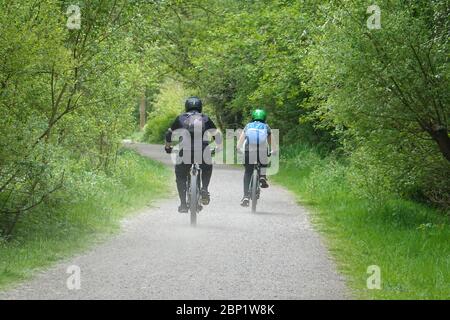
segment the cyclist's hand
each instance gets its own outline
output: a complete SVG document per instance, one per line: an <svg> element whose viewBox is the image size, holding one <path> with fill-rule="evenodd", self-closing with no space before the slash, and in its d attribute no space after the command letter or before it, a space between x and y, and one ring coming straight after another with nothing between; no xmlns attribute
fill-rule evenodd
<svg viewBox="0 0 450 320"><path fill-rule="evenodd" d="M165 146L165 151L167 154L171 154L173 149L173 147L171 146Z"/></svg>

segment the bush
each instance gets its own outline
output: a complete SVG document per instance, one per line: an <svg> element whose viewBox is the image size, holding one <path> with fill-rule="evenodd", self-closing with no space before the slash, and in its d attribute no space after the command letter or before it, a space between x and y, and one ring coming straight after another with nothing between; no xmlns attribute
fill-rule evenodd
<svg viewBox="0 0 450 320"><path fill-rule="evenodd" d="M169 111L171 112L160 114L152 113L152 118L148 120L148 121L144 129L144 138L143 136L144 141L152 143L160 143L164 142L166 132L178 114L177 112Z"/></svg>
<svg viewBox="0 0 450 320"><path fill-rule="evenodd" d="M358 189L371 197L382 197L386 193L433 203L445 208L450 206L450 187L446 178L450 175L450 159L446 151L450 146L448 135L450 107L448 60L448 1L379 1L380 8L390 8L383 11L383 30L368 30L358 17L362 17L366 1L353 1L344 6L340 4L329 4L337 23L326 23L316 30L315 41L307 57L311 78L307 83L312 95L311 104L318 108L315 113L319 122L333 126L346 145L346 151L353 154L351 171L355 170L354 180Z"/></svg>
<svg viewBox="0 0 450 320"><path fill-rule="evenodd" d="M148 116L148 120L144 130L144 141L154 143L160 143L164 141L164 135L178 114L182 112L184 108L184 101L189 94L180 83L172 80L168 80L162 84L159 94L155 98L155 103L152 109Z"/></svg>
<svg viewBox="0 0 450 320"><path fill-rule="evenodd" d="M95 26L95 32L87 28L75 33L66 27L62 20L61 3L54 1L39 1L39 11L34 3L24 2L10 3L9 10L0 10L0 24L2 32L0 39L0 53L5 62L0 69L1 88L0 101L0 236L10 239L17 223L42 205L45 209L62 186L70 194L77 194L77 181L79 170L84 170L87 179L98 181L97 177L87 176L106 174L114 168L122 138L134 128L132 114L134 103L141 94L143 85L147 80L143 66L145 53L137 52L129 39L135 30L131 22L136 22L137 6L130 4L120 9L113 3L105 3L90 14L87 8L83 17L83 26ZM39 13L39 19L34 19L30 12ZM84 41L77 41L83 32ZM1 1L2 8L7 4Z"/></svg>
<svg viewBox="0 0 450 320"><path fill-rule="evenodd" d="M444 177L450 176L450 167L447 161L439 155L423 152L424 146L420 151L414 149L414 145L408 147L407 143L402 145L403 152L397 152L398 146L388 144L382 148L376 148L372 146L360 146L351 154L351 165L349 168L349 175L354 187L355 192L361 196L367 197L374 200L377 199L381 200L388 195L396 195L399 197L412 199L416 201L425 202L438 206L444 209L448 209L450 205L450 186ZM435 147L430 144L429 148Z"/></svg>

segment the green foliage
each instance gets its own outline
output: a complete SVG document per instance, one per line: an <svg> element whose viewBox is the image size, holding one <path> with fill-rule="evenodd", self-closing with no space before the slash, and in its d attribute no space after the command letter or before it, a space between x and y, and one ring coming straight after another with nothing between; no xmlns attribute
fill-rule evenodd
<svg viewBox="0 0 450 320"><path fill-rule="evenodd" d="M208 112L222 129L241 127L250 117L251 110L262 107L268 111L268 124L280 131L283 145L304 145L287 150L287 180L293 188L300 178L301 192L322 203L332 222L343 229L338 232L342 239L350 234L349 225L362 235L363 228L357 221L373 221L375 230L360 236L363 240L377 239L379 230L386 228L391 234L389 241L402 243L401 253L419 248L416 234L431 231L430 255L419 253L418 264L427 258L436 259L438 268L446 263L435 254L447 230L432 211L407 201L416 200L448 210L450 203L450 122L449 43L448 38L450 6L447 0L380 0L381 30L367 29L367 8L371 3L365 0L297 1L278 0L248 1L235 0L79 1L82 17L80 30L66 28L68 1L45 0L34 2L0 0L0 58L0 235L10 240L31 225L14 230L25 219L32 219L34 213L66 202L75 206L90 195L90 186L114 187L117 176L118 152L122 138L131 134L136 124L138 103L144 95L147 101L148 121L144 134L144 141L161 142L168 127L183 107L184 100L192 91L203 98ZM394 278L389 284L395 292L399 285ZM364 249L357 244L346 243L347 248ZM317 152L311 153L306 145L313 145ZM441 279L427 279L436 282L441 289ZM436 294L430 289L425 296L431 297ZM388 246L386 241L378 238L378 243ZM401 232L394 232L397 225L401 227Z"/></svg>
<svg viewBox="0 0 450 320"><path fill-rule="evenodd" d="M118 150L122 138L134 128L132 111L141 92L153 83L154 73L148 71L152 63L151 56L147 59L148 47L136 45L135 35L147 7L125 1L104 2L96 1L78 1L82 16L80 29L68 29L66 11L70 3L65 1L44 0L37 2L14 2L1 0L0 17L2 35L0 42L0 54L4 58L0 68L0 236L9 237L22 217L46 202L61 188L67 189L75 170L94 170L107 172L114 169Z"/></svg>
<svg viewBox="0 0 450 320"><path fill-rule="evenodd" d="M197 1L185 1L175 4L168 0L166 9L163 5L160 9L166 13L161 29L161 35L165 45L163 49L163 63L169 66L171 72L176 72L183 82L190 88L195 88L210 104L219 125L223 128L238 128L250 119L251 110L261 107L269 111L268 121L276 128L284 127L282 134L288 136L288 131L293 130L299 125L299 117L306 112L298 106L309 96L302 88L302 60L306 51L307 44L299 35L306 29L306 20L302 18L306 13L301 4L289 4L284 1L256 2L226 1L228 2L208 1L207 9L203 6L196 6ZM314 135L317 131L311 130L309 134Z"/></svg>
<svg viewBox="0 0 450 320"><path fill-rule="evenodd" d="M286 144L300 142L319 145L324 152L336 149L350 157L360 175L360 185L367 189L366 194L378 197L387 192L443 206L449 206L450 191L447 177L450 169L449 106L448 32L450 8L446 0L426 1L381 1L377 3L381 10L381 30L372 30L367 27L367 10L370 3L364 0L319 2L315 1L204 1L186 0L182 1L166 1L157 5L161 16L157 28L161 46L161 62L190 88L195 88L209 101L220 126L224 128L241 127L249 118L251 109L262 107L269 111L268 121L274 128L281 128L281 140Z"/></svg>
<svg viewBox="0 0 450 320"><path fill-rule="evenodd" d="M349 1L344 3L332 2L322 6L321 26L314 29L313 38L315 43L307 59L311 79L307 84L312 93L311 105L317 120L326 125L340 129L340 135L349 153L366 190L371 190L374 196L384 192L394 192L401 196L430 201L443 206L450 205L450 187L446 178L450 176L448 131L450 111L448 60L448 16L450 9L447 1L381 1L377 3L382 11L381 30L369 30L365 24L366 1Z"/></svg>
<svg viewBox="0 0 450 320"><path fill-rule="evenodd" d="M171 112L163 113L159 115L154 114L152 118L148 121L146 126L144 130L145 130L143 138L143 141L154 143L163 143L165 138L165 134L178 114L173 111Z"/></svg>
<svg viewBox="0 0 450 320"><path fill-rule="evenodd" d="M160 143L164 142L165 134L167 130L172 124L177 115L181 113L184 109L184 104L185 100L189 95L180 83L173 81L167 81L161 86L159 94L156 96L152 111L148 116L148 120L145 128L144 141L155 143Z"/></svg>

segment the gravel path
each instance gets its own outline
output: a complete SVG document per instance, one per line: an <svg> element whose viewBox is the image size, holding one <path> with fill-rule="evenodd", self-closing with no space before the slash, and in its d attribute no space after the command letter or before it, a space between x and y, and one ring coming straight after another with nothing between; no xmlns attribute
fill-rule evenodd
<svg viewBox="0 0 450 320"><path fill-rule="evenodd" d="M189 215L176 212L178 203L175 197L155 203L155 207L147 209L123 222L123 231L107 241L80 255L60 263L48 270L39 273L30 281L0 294L0 299L346 299L347 293L343 279L337 272L319 235L313 230L306 210L296 204L294 197L286 190L278 186L273 186L267 191L263 191L258 213L252 214L249 209L239 207L243 170L222 166L214 169L210 190L212 197L211 204L199 214L197 228L189 226ZM154 145L132 144L140 153L168 164L170 159L162 152L162 147ZM79 266L81 271L81 288L77 290L68 290L66 283L68 277L67 268L72 265Z"/></svg>

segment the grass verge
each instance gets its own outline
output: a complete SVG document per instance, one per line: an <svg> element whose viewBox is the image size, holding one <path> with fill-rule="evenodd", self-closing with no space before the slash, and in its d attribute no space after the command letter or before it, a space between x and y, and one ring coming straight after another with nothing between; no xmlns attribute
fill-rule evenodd
<svg viewBox="0 0 450 320"><path fill-rule="evenodd" d="M119 230L122 218L151 203L155 199L167 193L169 172L163 165L146 158L142 157L131 151L123 150L119 156L117 168L114 173L108 177L99 177L86 181L75 181L79 185L84 185L77 191L83 195L70 197L65 190L60 199L50 205L43 206L23 219L19 225L12 241L0 241L0 289L4 289L16 282L29 278L36 269L40 269L82 250L103 239L107 236Z"/></svg>
<svg viewBox="0 0 450 320"><path fill-rule="evenodd" d="M348 174L349 168L338 161L328 158L322 158L310 147L294 146L284 150L280 171L274 180L290 189L297 195L300 202L311 209L314 223L327 239L328 246L355 297L361 299L450 299L450 227L449 216L437 210L418 203L393 197L375 200L357 196ZM368 266L377 265L381 272L381 289L367 289L367 281L372 274L368 272Z"/></svg>

